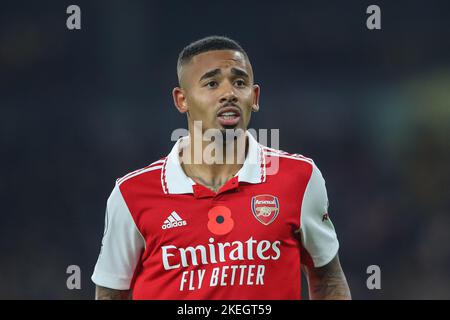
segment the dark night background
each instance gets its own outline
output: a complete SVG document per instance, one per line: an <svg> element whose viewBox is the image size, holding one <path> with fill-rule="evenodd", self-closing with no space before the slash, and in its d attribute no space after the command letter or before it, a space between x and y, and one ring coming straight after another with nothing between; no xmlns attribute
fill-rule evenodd
<svg viewBox="0 0 450 320"><path fill-rule="evenodd" d="M330 201L330 214L341 242L340 256L354 299L450 299L450 34L450 1L245 1L241 2L209 1L3 1L0 5L0 193L2 205L0 216L0 299L93 299L94 285L90 279L100 248L106 200L117 178L133 170L147 165L170 151L172 130L186 126L185 118L172 105L171 90L176 84L176 61L179 51L190 42L208 35L226 35L238 41L251 57L256 80L262 87L261 111L253 116L250 128L280 128L280 149L313 158L325 177ZM371 31L366 28L366 9L371 3L381 6L382 30ZM81 30L71 31L66 28L66 7L75 3L81 7ZM71 264L80 265L82 274L81 290L68 290L66 268ZM366 268L373 263L381 267L381 290L368 290Z"/></svg>

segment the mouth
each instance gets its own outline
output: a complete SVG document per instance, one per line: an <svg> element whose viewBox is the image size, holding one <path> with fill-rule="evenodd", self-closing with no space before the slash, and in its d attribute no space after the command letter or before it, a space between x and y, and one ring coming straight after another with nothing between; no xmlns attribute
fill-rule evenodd
<svg viewBox="0 0 450 320"><path fill-rule="evenodd" d="M217 116L219 122L222 126L227 127L233 126L237 125L240 119L241 115L239 108L232 106L228 106L222 108L218 111Z"/></svg>

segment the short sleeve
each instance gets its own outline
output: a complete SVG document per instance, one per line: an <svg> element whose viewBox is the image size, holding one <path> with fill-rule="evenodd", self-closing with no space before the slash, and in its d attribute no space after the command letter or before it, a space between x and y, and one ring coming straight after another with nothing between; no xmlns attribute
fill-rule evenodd
<svg viewBox="0 0 450 320"><path fill-rule="evenodd" d="M300 216L300 226L302 246L308 253L312 260L315 267L321 267L327 264L334 258L337 253L339 248L339 244L335 230L328 213L328 198L324 178L317 167L313 162L313 168L312 173L303 197Z"/></svg>
<svg viewBox="0 0 450 320"><path fill-rule="evenodd" d="M130 284L142 252L145 248L145 242L135 223L123 197L118 185L116 185L107 201L105 220L105 228L103 237L101 250L91 279L96 285L118 290L126 290L130 289Z"/></svg>

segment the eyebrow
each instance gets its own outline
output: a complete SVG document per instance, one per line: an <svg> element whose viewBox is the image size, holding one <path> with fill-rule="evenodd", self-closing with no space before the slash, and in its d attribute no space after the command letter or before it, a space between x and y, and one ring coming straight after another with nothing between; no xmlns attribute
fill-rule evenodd
<svg viewBox="0 0 450 320"><path fill-rule="evenodd" d="M221 74L221 70L219 68L209 71L202 75L199 81L201 81L208 78L211 78L219 74ZM248 79L250 78L248 74L244 71L240 69L235 68L231 68L231 72L233 76L243 77L244 78Z"/></svg>
<svg viewBox="0 0 450 320"><path fill-rule="evenodd" d="M231 73L235 76L241 77L249 79L249 75L244 71L240 69L234 68L232 68L231 71Z"/></svg>
<svg viewBox="0 0 450 320"><path fill-rule="evenodd" d="M217 68L218 69L216 69L209 71L202 75L199 81L201 81L208 78L211 78L221 73L221 70Z"/></svg>

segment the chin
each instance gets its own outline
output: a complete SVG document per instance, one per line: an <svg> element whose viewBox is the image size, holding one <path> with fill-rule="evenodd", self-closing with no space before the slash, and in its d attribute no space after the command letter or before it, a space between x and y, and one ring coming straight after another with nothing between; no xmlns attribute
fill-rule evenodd
<svg viewBox="0 0 450 320"><path fill-rule="evenodd" d="M226 139L227 131L229 134L233 134L234 140L236 140L236 138L241 136L241 135L245 134L245 128L242 128L238 126L222 126L222 128L220 130L222 134L224 142Z"/></svg>

